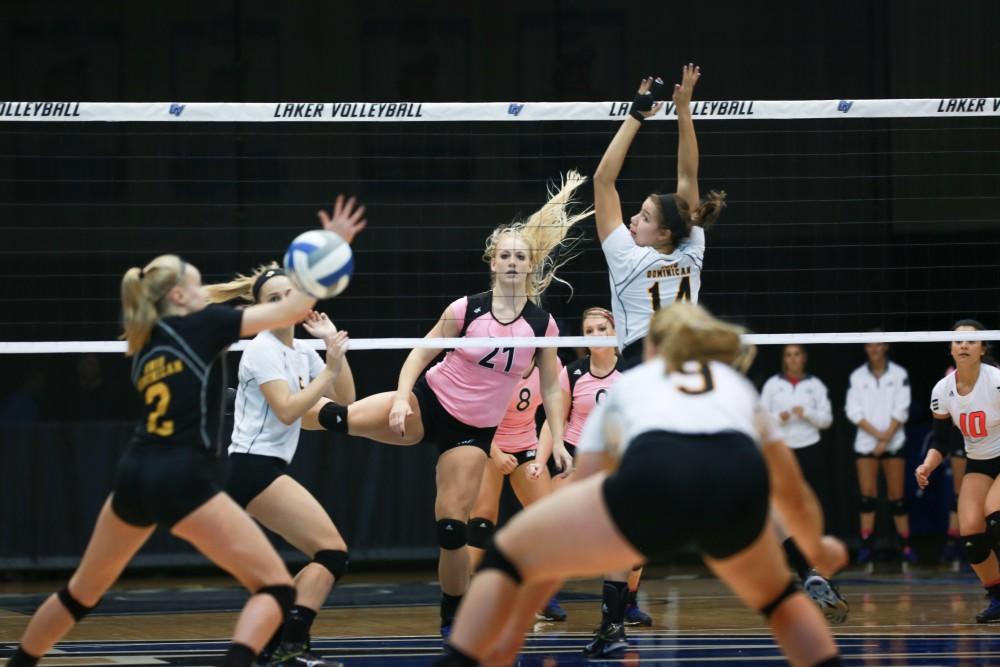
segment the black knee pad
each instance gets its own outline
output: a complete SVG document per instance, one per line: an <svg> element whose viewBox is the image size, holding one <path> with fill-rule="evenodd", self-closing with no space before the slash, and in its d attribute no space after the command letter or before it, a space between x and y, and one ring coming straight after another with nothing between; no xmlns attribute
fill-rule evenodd
<svg viewBox="0 0 1000 667"><path fill-rule="evenodd" d="M759 610L761 614L768 618L790 597L799 592L799 588L794 580L790 580L788 586L771 602L763 607Z"/></svg>
<svg viewBox="0 0 1000 667"><path fill-rule="evenodd" d="M962 549L968 562L973 565L981 563L987 560L992 552L992 541L986 533L977 533L979 534L965 535L961 536Z"/></svg>
<svg viewBox="0 0 1000 667"><path fill-rule="evenodd" d="M263 587L256 591L255 595L270 595L275 599L281 609L283 622L287 618L296 600L296 591L294 587L289 585L275 585Z"/></svg>
<svg viewBox="0 0 1000 667"><path fill-rule="evenodd" d="M348 433L348 407L332 402L323 405L317 416L317 420L321 426L329 432L344 433Z"/></svg>
<svg viewBox="0 0 1000 667"><path fill-rule="evenodd" d="M875 497L861 495L860 510L861 513L870 513L876 511L878 503Z"/></svg>
<svg viewBox="0 0 1000 667"><path fill-rule="evenodd" d="M495 542L491 542L488 547L485 553L482 561L477 571L492 569L498 570L513 579L515 583L520 584L522 581L522 576L517 568L497 547Z"/></svg>
<svg viewBox="0 0 1000 667"><path fill-rule="evenodd" d="M468 526L468 545L480 549L486 549L496 529L494 522L488 519L480 517L475 517L470 519Z"/></svg>
<svg viewBox="0 0 1000 667"><path fill-rule="evenodd" d="M76 621L79 621L96 608L97 604L87 607L74 598L70 592L67 585L60 589L56 594L60 602Z"/></svg>
<svg viewBox="0 0 1000 667"><path fill-rule="evenodd" d="M904 498L894 499L889 501L890 508L893 516L906 516L908 512L907 504Z"/></svg>
<svg viewBox="0 0 1000 667"><path fill-rule="evenodd" d="M321 550L316 553L314 557L313 562L323 566L332 574L337 582L339 582L348 569L349 561L348 552L339 550Z"/></svg>
<svg viewBox="0 0 1000 667"><path fill-rule="evenodd" d="M986 532L992 540L995 545L1000 545L1000 510L987 515L985 518L986 526Z"/></svg>
<svg viewBox="0 0 1000 667"><path fill-rule="evenodd" d="M466 523L452 519L442 519L437 522L437 532L440 547L446 550L456 550L465 546L468 542L468 527Z"/></svg>

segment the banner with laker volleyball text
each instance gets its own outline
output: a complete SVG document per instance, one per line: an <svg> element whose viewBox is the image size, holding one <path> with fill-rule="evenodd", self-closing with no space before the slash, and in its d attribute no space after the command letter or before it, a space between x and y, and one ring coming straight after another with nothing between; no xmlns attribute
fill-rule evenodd
<svg viewBox="0 0 1000 667"><path fill-rule="evenodd" d="M0 103L0 122L229 122L252 123L281 122L339 122L532 121L598 121L623 119L629 110L630 102L494 102L484 103L354 102L190 103L168 102L143 103L4 101ZM956 117L1000 116L1000 97L968 98L832 100L771 101L767 100L697 101L691 103L692 115L698 120L727 119L762 120L798 119ZM659 114L650 120L672 120L677 116L671 102L666 102Z"/></svg>

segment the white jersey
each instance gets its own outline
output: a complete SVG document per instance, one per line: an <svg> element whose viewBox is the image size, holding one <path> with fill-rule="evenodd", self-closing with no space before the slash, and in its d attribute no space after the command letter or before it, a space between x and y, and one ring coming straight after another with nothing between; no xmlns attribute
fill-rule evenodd
<svg viewBox="0 0 1000 667"><path fill-rule="evenodd" d="M264 384L274 381L285 381L293 394L298 392L322 371L325 365L317 353L298 340L294 340L294 349L288 347L268 330L257 335L244 350L239 367L239 383L236 400L233 433L229 452L277 457L290 463L296 450L301 427L301 419L289 425L282 423L267 402L260 388Z"/></svg>
<svg viewBox="0 0 1000 667"><path fill-rule="evenodd" d="M762 389L762 403L777 423L781 439L790 447L795 449L813 445L820 441L820 430L828 428L832 423L832 409L825 384L815 376L809 375L794 383L783 375L775 375L767 380ZM792 411L797 407L802 407L802 417L797 415ZM789 417L785 422L781 420L781 413L788 413Z"/></svg>
<svg viewBox="0 0 1000 667"><path fill-rule="evenodd" d="M936 384L931 393L931 411L938 415L948 414L963 434L968 459L987 460L1000 456L1000 370L988 364L981 364L979 377L971 392L963 397L959 395L956 386L956 372L951 373Z"/></svg>
<svg viewBox="0 0 1000 667"><path fill-rule="evenodd" d="M612 297L612 306L619 347L623 348L647 335L651 318L656 309L667 306L677 301L698 302L701 272L705 248L705 232L699 225L692 228L689 237L669 254L663 254L651 247L636 246L627 227L621 225L603 241L602 248L608 265Z"/></svg>
<svg viewBox="0 0 1000 667"><path fill-rule="evenodd" d="M685 365L685 372L667 372L663 358L656 358L624 373L587 420L578 443L578 452L603 452L609 443L621 456L636 437L651 430L685 434L714 434L724 432L741 432L760 444L779 440L772 421L760 405L758 393L748 380L726 364L713 362L704 365L693 361Z"/></svg>
<svg viewBox="0 0 1000 667"><path fill-rule="evenodd" d="M848 418L855 425L864 419L876 429L885 431L894 419L904 425L908 419L911 400L911 390L907 371L899 365L889 361L885 370L880 377L876 377L867 363L859 367L851 374L846 398L845 411ZM871 454L877 444L876 438L862 429L858 428L854 445L855 451L860 454ZM896 453L905 445L905 429L900 425L891 439L887 449L888 453Z"/></svg>

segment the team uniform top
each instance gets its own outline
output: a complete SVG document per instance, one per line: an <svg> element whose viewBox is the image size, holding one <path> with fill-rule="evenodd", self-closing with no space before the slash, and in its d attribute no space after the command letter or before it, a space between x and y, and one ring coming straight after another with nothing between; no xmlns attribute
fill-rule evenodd
<svg viewBox="0 0 1000 667"><path fill-rule="evenodd" d="M295 453L301 428L301 418L289 425L283 424L270 407L261 389L262 385L274 381L285 381L292 395L302 390L322 371L325 365L317 353L299 340L294 340L291 349L269 331L263 331L250 341L242 355L239 367L239 383L235 405L234 424L229 453L253 454L277 457L290 463Z"/></svg>
<svg viewBox="0 0 1000 667"><path fill-rule="evenodd" d="M707 364L688 362L683 372L667 372L664 360L657 357L623 374L594 411L585 426L577 451L599 453L605 450L605 442L618 443L618 457L622 456L632 441L645 432L662 431L677 434L705 435L733 432L741 433L758 443L775 441L779 439L772 420L760 404L758 393L747 379L726 364L712 361Z"/></svg>
<svg viewBox="0 0 1000 667"><path fill-rule="evenodd" d="M501 451L512 453L533 449L537 446L538 440L535 418L538 407L542 404L540 388L540 372L536 366L527 378L522 379L516 386L506 412L495 433L493 442Z"/></svg>
<svg viewBox="0 0 1000 667"><path fill-rule="evenodd" d="M936 384L931 393L931 410L937 415L950 414L953 423L960 429L963 435L968 459L989 460L1000 456L1000 369L984 363L980 367L980 374L973 389L965 396L959 395L956 386L956 373L951 373Z"/></svg>
<svg viewBox="0 0 1000 667"><path fill-rule="evenodd" d="M570 394L570 409L564 439L569 444L576 444L581 436L585 422L595 407L604 399L610 388L623 375L617 366L606 376L595 376L591 370L591 357L587 356L566 366L560 374L560 383L563 390Z"/></svg>
<svg viewBox="0 0 1000 667"><path fill-rule="evenodd" d="M510 322L502 323L494 317L491 309L492 291L458 299L449 306L450 315L463 324L459 336L497 338L497 347L463 348L448 351L443 360L427 371L425 380L445 410L453 417L464 424L479 428L494 428L501 422L514 389L534 359L536 348L503 347L503 338L522 337L558 336L558 330L553 317L529 300L518 316Z"/></svg>
<svg viewBox="0 0 1000 667"><path fill-rule="evenodd" d="M851 375L846 400L845 411L848 418L852 423L857 424L863 419L880 431L887 429L893 419L903 424L908 420L911 398L911 390L907 371L899 365L889 361L884 372L880 377L876 377L867 363L856 369ZM855 451L860 454L868 454L874 451L877 439L859 427L854 444ZM887 451L893 453L899 451L905 444L904 428L898 428L889 443Z"/></svg>
<svg viewBox="0 0 1000 667"><path fill-rule="evenodd" d="M782 373L768 378L762 389L762 402L778 423L778 431L787 445L794 449L805 447L819 442L820 438L819 430L829 427L832 422L832 409L825 384L814 376L808 375L795 383ZM789 420L781 424L779 416L782 412L792 413L794 407L803 407L803 418L791 413Z"/></svg>
<svg viewBox="0 0 1000 667"><path fill-rule="evenodd" d="M142 398L144 415L134 434L133 441L140 445L168 444L172 447L188 446L218 453L222 420L222 396L225 374L225 350L239 338L243 312L226 306L210 305L200 311L183 316L170 316L159 319L152 328L149 341L133 358L131 380Z"/></svg>
<svg viewBox="0 0 1000 667"><path fill-rule="evenodd" d="M637 246L628 229L622 224L603 241L602 248L608 265L612 299L612 307L620 350L646 336L653 311L678 301L697 303L700 286L700 277L705 249L705 232L699 225L692 227L689 237L669 254L663 254L651 247Z"/></svg>

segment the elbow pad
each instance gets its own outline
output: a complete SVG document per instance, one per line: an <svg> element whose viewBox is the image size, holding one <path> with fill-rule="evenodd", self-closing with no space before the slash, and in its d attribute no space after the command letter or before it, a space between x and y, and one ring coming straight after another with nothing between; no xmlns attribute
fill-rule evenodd
<svg viewBox="0 0 1000 667"><path fill-rule="evenodd" d="M949 443L952 427L952 423L950 419L941 419L933 418L933 435L931 443L932 448L940 452L945 459L949 456L951 448Z"/></svg>

